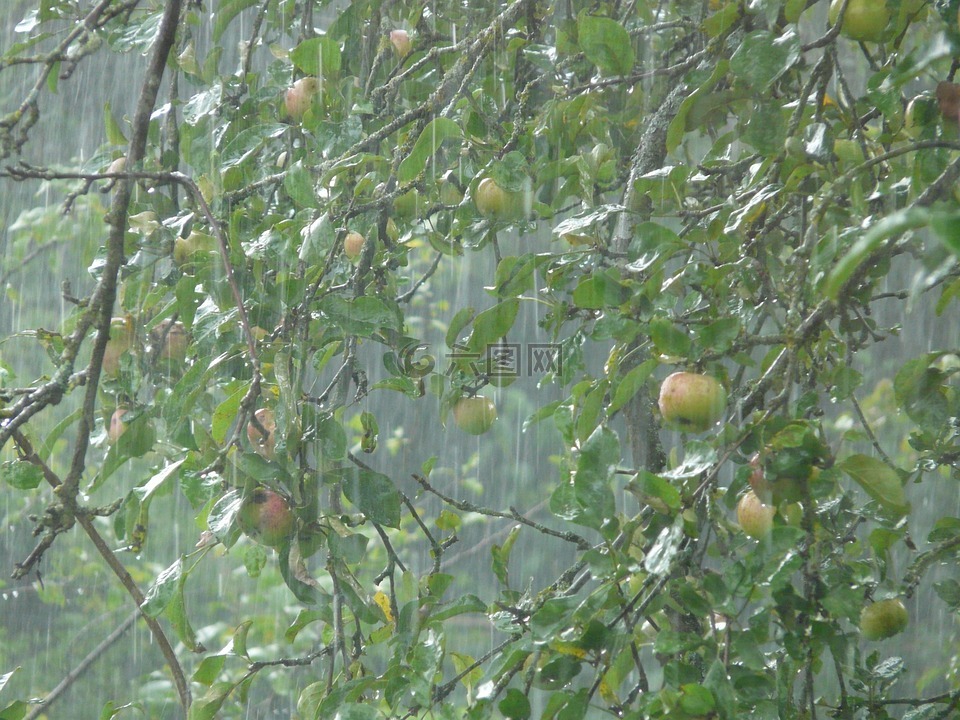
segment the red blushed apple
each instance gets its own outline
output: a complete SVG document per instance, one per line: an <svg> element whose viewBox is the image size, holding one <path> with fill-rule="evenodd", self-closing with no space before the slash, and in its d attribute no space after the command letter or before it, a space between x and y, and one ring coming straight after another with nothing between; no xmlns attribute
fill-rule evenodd
<svg viewBox="0 0 960 720"><path fill-rule="evenodd" d="M769 534L773 527L773 521L776 510L773 506L763 504L758 496L752 491L748 491L739 501L737 507L737 518L743 532L748 536L755 539L760 539Z"/></svg>
<svg viewBox="0 0 960 720"><path fill-rule="evenodd" d="M273 411L268 408L260 408L255 413L255 417L261 428L251 421L247 427L247 437L256 453L267 459L273 459L275 451L275 436L276 424Z"/></svg>
<svg viewBox="0 0 960 720"><path fill-rule="evenodd" d="M695 432L704 432L716 423L722 416L726 406L726 392L718 380L710 376L685 372L676 372L667 377L661 386L658 404L664 422L668 425L684 431Z"/></svg>
<svg viewBox="0 0 960 720"><path fill-rule="evenodd" d="M263 545L276 548L288 541L294 529L296 519L289 503L284 497L274 491L262 487L254 490L242 503L237 516L237 522L242 532Z"/></svg>
<svg viewBox="0 0 960 720"><path fill-rule="evenodd" d="M480 396L464 397L458 400L453 408L453 415L455 423L459 428L470 434L480 435L488 431L497 418L497 412L495 404L488 398Z"/></svg>
<svg viewBox="0 0 960 720"><path fill-rule="evenodd" d="M107 430L107 436L109 444L114 444L127 431L127 425L123 418L129 411L125 408L117 408L111 416Z"/></svg>
<svg viewBox="0 0 960 720"><path fill-rule="evenodd" d="M365 242L364 236L356 232L349 232L344 239L344 252L348 259L355 260L361 255Z"/></svg>
<svg viewBox="0 0 960 720"><path fill-rule="evenodd" d="M412 41L407 31L400 29L395 29L390 32L389 37L390 42L393 47L395 54L401 59L407 56L412 51Z"/></svg>
<svg viewBox="0 0 960 720"><path fill-rule="evenodd" d="M320 86L319 80L314 77L305 77L297 80L286 92L284 101L287 114L294 119L300 119L312 105Z"/></svg>
<svg viewBox="0 0 960 720"><path fill-rule="evenodd" d="M868 640L881 640L897 635L905 629L909 621L908 613L902 601L896 597L871 603L863 608L860 618L860 629L864 638Z"/></svg>

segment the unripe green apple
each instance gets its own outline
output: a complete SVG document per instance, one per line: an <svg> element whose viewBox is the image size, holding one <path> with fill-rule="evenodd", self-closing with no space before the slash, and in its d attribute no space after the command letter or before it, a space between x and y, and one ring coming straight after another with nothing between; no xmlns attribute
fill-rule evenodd
<svg viewBox="0 0 960 720"><path fill-rule="evenodd" d="M741 497L737 506L737 518L743 532L748 536L755 539L760 539L769 534L773 527L773 521L776 510L773 506L763 504L757 494L751 490Z"/></svg>
<svg viewBox="0 0 960 720"><path fill-rule="evenodd" d="M884 0L849 0L844 16L841 31L843 35L853 40L878 42L882 38L884 30L890 19L890 12ZM829 10L828 18L831 25L835 25L837 21L843 0L832 0Z"/></svg>
<svg viewBox="0 0 960 720"><path fill-rule="evenodd" d="M897 598L891 598L874 602L864 607L860 617L860 629L863 636L868 640L881 640L897 635L905 629L909 619L907 611L902 601Z"/></svg>
<svg viewBox="0 0 960 720"><path fill-rule="evenodd" d="M496 407L491 399L481 396L459 398L453 408L453 415L456 425L469 434L480 435L488 431L498 417Z"/></svg>
<svg viewBox="0 0 960 720"><path fill-rule="evenodd" d="M129 412L127 408L117 408L111 416L107 430L107 436L109 444L113 444L127 431L127 424L122 418Z"/></svg>
<svg viewBox="0 0 960 720"><path fill-rule="evenodd" d="M299 120L312 106L315 96L319 90L320 86L319 80L314 77L305 77L297 80L286 92L284 99L285 108L287 113L291 118Z"/></svg>
<svg viewBox="0 0 960 720"><path fill-rule="evenodd" d="M412 51L412 41L406 30L400 29L395 29L390 32L389 37L390 42L393 47L394 51L398 58L404 58Z"/></svg>
<svg viewBox="0 0 960 720"><path fill-rule="evenodd" d="M720 382L711 376L685 372L676 372L666 378L660 388L658 405L665 424L681 430L693 432L704 432L716 423L722 416L726 406L726 392Z"/></svg>
<svg viewBox="0 0 960 720"><path fill-rule="evenodd" d="M911 99L905 110L903 130L905 134L914 139L918 138L923 134L925 129L933 127L937 119L939 112L938 104L935 98L929 95L921 94Z"/></svg>
<svg viewBox="0 0 960 720"><path fill-rule="evenodd" d="M364 236L356 232L349 232L344 239L344 252L348 259L354 260L361 255L365 242Z"/></svg>
<svg viewBox="0 0 960 720"><path fill-rule="evenodd" d="M111 322L110 337L105 348L101 370L103 374L113 377L119 373L121 356L132 348L134 338L133 321L129 315L124 317L114 317Z"/></svg>
<svg viewBox="0 0 960 720"><path fill-rule="evenodd" d="M482 216L499 219L509 219L522 217L524 213L523 208L523 198L521 194L508 192L501 187L491 178L484 178L477 186L474 200L476 208Z"/></svg>
<svg viewBox="0 0 960 720"><path fill-rule="evenodd" d="M272 490L261 487L254 490L242 503L237 515L237 523L243 533L263 545L276 548L288 541L294 529L296 519L288 501L282 496Z"/></svg>
<svg viewBox="0 0 960 720"><path fill-rule="evenodd" d="M273 411L268 408L260 408L255 413L255 419L266 432L266 436L251 420L247 427L247 437L256 453L267 459L273 459L275 451L275 437L276 423Z"/></svg>

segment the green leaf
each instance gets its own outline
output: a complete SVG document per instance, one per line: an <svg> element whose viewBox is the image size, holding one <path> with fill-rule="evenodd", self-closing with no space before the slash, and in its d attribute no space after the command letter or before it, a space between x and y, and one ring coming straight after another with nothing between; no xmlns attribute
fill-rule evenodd
<svg viewBox="0 0 960 720"><path fill-rule="evenodd" d="M573 293L573 301L576 306L585 309L601 309L607 307L617 307L628 301L632 294L629 288L622 284L608 273L602 272L583 278Z"/></svg>
<svg viewBox="0 0 960 720"><path fill-rule="evenodd" d="M244 384L218 405L213 414L211 425L211 434L215 442L220 446L224 443L230 427L236 422L241 402L248 390Z"/></svg>
<svg viewBox="0 0 960 720"><path fill-rule="evenodd" d="M509 588L508 569L509 560L511 551L519 534L520 526L518 525L511 529L506 540L502 545L494 545L491 551L492 559L492 567L496 576L500 583L505 588Z"/></svg>
<svg viewBox="0 0 960 720"><path fill-rule="evenodd" d="M341 50L339 44L329 37L323 36L306 39L290 52L290 58L294 65L306 75L316 77L322 81L326 79L335 79L339 74L341 66ZM323 92L322 83L320 92Z"/></svg>
<svg viewBox="0 0 960 720"><path fill-rule="evenodd" d="M329 295L320 304L321 312L328 316L329 320L340 327L345 334L369 337L380 328L400 331L400 321L395 307L391 308L381 299L371 296L364 296L350 300L339 295Z"/></svg>
<svg viewBox="0 0 960 720"><path fill-rule="evenodd" d="M616 389L607 412L612 415L629 402L644 385L651 374L659 365L658 360L650 359L632 368L621 378L614 383Z"/></svg>
<svg viewBox="0 0 960 720"><path fill-rule="evenodd" d="M104 120L107 139L111 144L122 146L127 144L127 140L119 124L114 117L110 103L108 101L104 106Z"/></svg>
<svg viewBox="0 0 960 720"><path fill-rule="evenodd" d="M925 226L930 218L930 212L924 208L910 207L898 211L880 220L871 226L835 266L828 276L822 291L832 299L836 300L842 288L858 269L883 242L907 231Z"/></svg>
<svg viewBox="0 0 960 720"><path fill-rule="evenodd" d="M778 34L763 30L754 31L745 36L730 59L730 72L756 91L763 91L772 84L800 58L800 41L795 31L791 29ZM764 102L775 105L775 101L769 99Z"/></svg>
<svg viewBox="0 0 960 720"><path fill-rule="evenodd" d="M951 413L944 386L945 377L943 371L931 366L943 353L929 353L909 361L897 372L894 381L894 392L897 405L922 429L936 433L946 422Z"/></svg>
<svg viewBox="0 0 960 720"><path fill-rule="evenodd" d="M511 720L525 720L530 717L531 711L531 705L529 700L525 694L516 688L509 688L504 697L498 704L498 709L503 715Z"/></svg>
<svg viewBox="0 0 960 720"><path fill-rule="evenodd" d="M141 607L142 612L149 617L154 618L158 617L172 600L178 588L183 569L183 557L181 556L172 564L158 575L153 584L146 594Z"/></svg>
<svg viewBox="0 0 960 720"><path fill-rule="evenodd" d="M501 338L508 333L513 326L519 309L519 299L512 298L499 303L493 307L478 314L473 321L473 329L468 344L468 349L475 353L485 353L488 347L494 344Z"/></svg>
<svg viewBox="0 0 960 720"><path fill-rule="evenodd" d="M665 318L656 318L650 322L650 336L658 351L663 354L680 357L684 357L690 352L692 341L687 333L679 329L669 320Z"/></svg>
<svg viewBox="0 0 960 720"><path fill-rule="evenodd" d="M860 454L855 454L843 460L838 467L854 480L875 500L887 510L899 516L904 516L910 509L905 497L902 481L898 473L880 460L872 457Z"/></svg>
<svg viewBox="0 0 960 720"><path fill-rule="evenodd" d="M397 179L399 183L406 183L416 178L425 168L427 163L435 154L445 139L461 137L460 127L455 121L444 117L436 117L424 128L411 151L400 164L397 171Z"/></svg>
<svg viewBox="0 0 960 720"><path fill-rule="evenodd" d="M649 505L658 512L665 514L672 514L680 509L681 501L680 491L667 480L642 469L636 479L628 483L627 487L637 498L640 502Z"/></svg>
<svg viewBox="0 0 960 720"><path fill-rule="evenodd" d="M592 16L582 13L578 19L578 34L579 44L585 56L607 75L628 75L634 66L635 56L631 39L626 29L621 23L609 18Z"/></svg>
<svg viewBox="0 0 960 720"><path fill-rule="evenodd" d="M397 528L400 524L401 504L399 493L391 480L385 475L362 468L344 470L341 479L344 494L348 499L355 506L371 521L385 526Z"/></svg>
<svg viewBox="0 0 960 720"><path fill-rule="evenodd" d="M20 700L16 700L0 710L0 720L22 720L31 708L30 704Z"/></svg>
<svg viewBox="0 0 960 720"><path fill-rule="evenodd" d="M502 259L498 265L495 278L494 289L497 297L502 299L515 297L533 289L534 285L534 275L537 264L537 259L535 255L529 253L519 256L509 256Z"/></svg>
<svg viewBox="0 0 960 720"><path fill-rule="evenodd" d="M297 162L288 169L283 182L284 188L294 202L301 207L317 208L320 206L314 187L314 180L310 172L305 169L301 162Z"/></svg>
<svg viewBox="0 0 960 720"><path fill-rule="evenodd" d="M667 574L671 571L673 559L677 555L680 543L684 537L683 526L683 514L676 516L672 524L662 529L644 560L644 567L650 574L662 576Z"/></svg>
<svg viewBox="0 0 960 720"><path fill-rule="evenodd" d="M235 687L235 683L225 682L220 682L211 686L202 697L195 698L189 709L188 720L215 720L223 704Z"/></svg>
<svg viewBox="0 0 960 720"><path fill-rule="evenodd" d="M9 461L0 464L0 475L7 484L18 490L29 490L36 489L41 483L43 476L42 470L38 467L29 462L21 460Z"/></svg>

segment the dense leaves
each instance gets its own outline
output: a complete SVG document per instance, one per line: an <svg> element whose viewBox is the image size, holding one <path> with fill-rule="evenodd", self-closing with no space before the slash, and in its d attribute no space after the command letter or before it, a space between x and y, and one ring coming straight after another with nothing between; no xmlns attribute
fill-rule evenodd
<svg viewBox="0 0 960 720"><path fill-rule="evenodd" d="M960 703L954 625L915 620L956 615L960 522L955 516L960 455L958 209L960 86L953 84L960 39L955 3L889 0L881 30L856 34L852 1L828 23L825 2L562 3L532 0L455 4L253 0L16 3L15 39L0 56L2 182L35 192L2 234L0 274L18 325L0 324L0 476L17 536L8 549L15 582L34 580L32 601L100 613L59 588L106 575L123 594L103 602L138 610L160 655L110 697L90 683L83 698L106 718L136 707L148 716L224 717L373 718L774 718L950 716ZM47 157L57 100L91 87L97 61L127 81L129 108L97 94L97 141ZM0 718L34 716L59 698L53 679L15 671L35 652L29 630L9 624L0 653ZM662 379L681 369L717 378L727 392L722 421L668 431L656 399ZM856 629L865 603L899 596L914 620L895 643L869 643ZM496 422L477 437L459 430L452 408L478 394L497 403ZM737 499L751 489L769 509L773 526L748 538L734 522ZM33 301L22 278L43 263L44 277L62 284L62 314ZM241 534L237 513L266 490L274 499ZM349 232L366 238L358 252L343 249ZM73 290L74 264L89 271Z"/></svg>

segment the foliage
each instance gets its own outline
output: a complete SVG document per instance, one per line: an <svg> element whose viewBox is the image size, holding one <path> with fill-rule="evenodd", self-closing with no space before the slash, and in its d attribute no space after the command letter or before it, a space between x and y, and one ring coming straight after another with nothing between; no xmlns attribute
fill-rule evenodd
<svg viewBox="0 0 960 720"><path fill-rule="evenodd" d="M22 501L19 527L33 523L37 539L11 569L17 579L33 577L41 600L92 613L41 582L107 571L138 608L160 656L133 696L91 696L103 718L138 709L151 715L179 704L186 717L948 717L960 703L958 658L929 652L950 645L920 622L876 646L859 637L861 609L875 599L902 597L913 618L960 607L957 580L935 571L957 561L960 519L952 516L958 479L960 347L906 345L907 358L892 365L887 351L913 328L951 325L960 291L960 87L951 84L959 38L955 5L889 0L889 21L876 43L841 35L843 5L831 27L825 2L493 3L117 0L87 6L66 0L28 4L0 61L0 140L8 185L21 182L64 200L25 209L7 232L2 278L75 243L91 277L57 330L6 328L0 356L0 444L4 493ZM47 107L104 57L128 77L129 114L104 101L102 145L70 148L57 163L32 160L49 131ZM664 433L655 399L661 380L678 369L713 375L727 390L725 421L698 435ZM239 507L279 493L296 529L274 551L242 535ZM0 717L36 716L26 698L50 692L15 671L28 647L8 645ZM465 396L491 396L499 407L493 430L466 439L452 421L451 409ZM750 487L776 508L772 529L756 541L734 523L736 502ZM527 383L508 373L510 351L531 360L534 347L541 371ZM484 215L473 198L488 177L505 194ZM521 447L529 438L549 445L549 474ZM342 242L350 231L364 236L360 255L347 257ZM928 528L917 502L925 496L941 509ZM125 409L122 431L107 439L111 415ZM517 487L493 487L513 471ZM190 336L185 358L173 338ZM145 57L144 80L129 70ZM413 44L390 42L402 28Z"/></svg>

